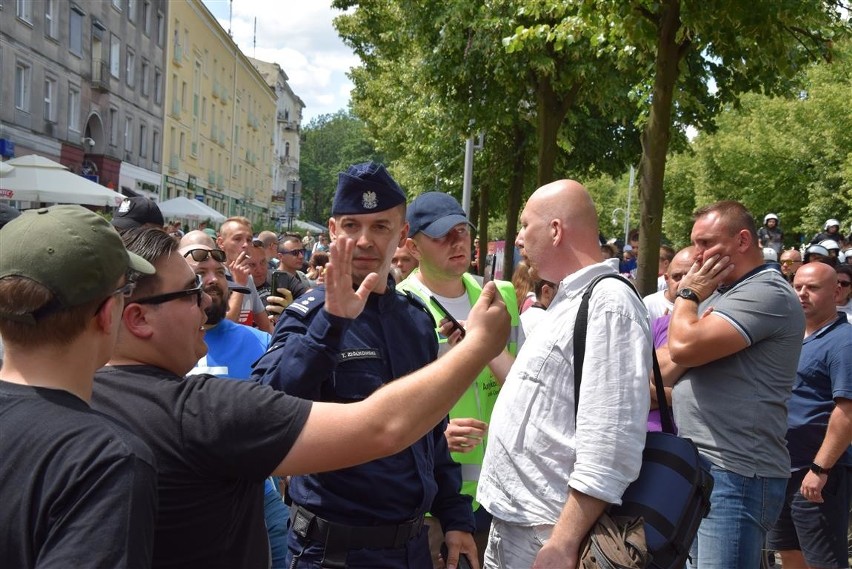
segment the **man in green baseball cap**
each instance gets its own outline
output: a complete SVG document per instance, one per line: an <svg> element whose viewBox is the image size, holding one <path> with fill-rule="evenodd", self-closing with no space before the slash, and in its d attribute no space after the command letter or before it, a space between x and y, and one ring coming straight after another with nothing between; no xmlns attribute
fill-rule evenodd
<svg viewBox="0 0 852 569"><path fill-rule="evenodd" d="M136 274L154 274L152 264L127 252L118 233L102 217L79 206L56 206L25 212L0 229L0 332L5 344L5 358L0 369L0 499L0 526L6 529L0 537L0 567L71 566L149 567L151 561L156 497L156 473L153 455L147 445L116 421L90 408L94 372L112 356L125 299L134 290Z"/></svg>

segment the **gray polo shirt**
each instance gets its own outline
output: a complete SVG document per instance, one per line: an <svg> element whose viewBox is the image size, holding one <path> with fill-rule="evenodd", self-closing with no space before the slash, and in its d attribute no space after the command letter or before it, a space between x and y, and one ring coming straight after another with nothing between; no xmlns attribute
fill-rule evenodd
<svg viewBox="0 0 852 569"><path fill-rule="evenodd" d="M787 415L786 405L795 379L805 326L804 315L795 293L776 268L763 266L746 275L724 293L716 293L699 306L699 315L712 305L713 311L708 317L725 319L747 340L748 346L737 353L689 370L675 386L673 393L673 408L680 435L692 439L706 458L716 465L741 475L788 478L790 474L790 458L786 447Z"/></svg>

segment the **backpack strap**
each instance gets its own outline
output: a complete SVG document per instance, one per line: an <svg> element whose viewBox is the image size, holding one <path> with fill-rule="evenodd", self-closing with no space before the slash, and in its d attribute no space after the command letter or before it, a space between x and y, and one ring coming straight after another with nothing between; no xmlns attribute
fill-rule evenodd
<svg viewBox="0 0 852 569"><path fill-rule="evenodd" d="M619 274L611 273L595 277L584 291L575 323L573 344L574 362L575 425L576 425L583 365L584 361L590 296L595 286L602 280L608 278L615 278L623 282L642 300L641 296L634 286L626 279ZM652 349L652 359L655 389L661 417L662 430L667 433L674 434L674 428L664 390L663 383L655 349Z"/></svg>

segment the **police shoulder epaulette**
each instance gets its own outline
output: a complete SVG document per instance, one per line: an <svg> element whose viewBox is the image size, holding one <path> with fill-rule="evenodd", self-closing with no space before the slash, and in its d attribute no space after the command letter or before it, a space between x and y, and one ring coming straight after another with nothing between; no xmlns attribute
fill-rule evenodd
<svg viewBox="0 0 852 569"><path fill-rule="evenodd" d="M324 288L317 288L307 292L295 300L285 309L285 313L303 319L324 305L325 297L325 292Z"/></svg>

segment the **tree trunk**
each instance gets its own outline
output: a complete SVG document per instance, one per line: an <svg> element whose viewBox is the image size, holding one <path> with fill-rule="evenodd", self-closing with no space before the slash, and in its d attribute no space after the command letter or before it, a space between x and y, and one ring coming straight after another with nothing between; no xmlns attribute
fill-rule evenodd
<svg viewBox="0 0 852 569"><path fill-rule="evenodd" d="M507 201L507 212L506 241L504 253L503 274L503 280L511 280L514 267L514 244L517 233L519 214L523 197L525 164L526 153L525 148L527 139L524 127L520 122L516 122L513 135L513 147L512 151L513 167Z"/></svg>
<svg viewBox="0 0 852 569"><path fill-rule="evenodd" d="M580 84L575 84L561 99L551 84L549 77L542 77L537 82L537 122L538 144L538 159L537 182L539 187L553 181L556 157L558 147L557 142L559 129L568 111L574 103L580 88Z"/></svg>
<svg viewBox="0 0 852 569"><path fill-rule="evenodd" d="M663 0L660 6L657 33L658 40L655 67L653 94L649 118L641 137L642 155L639 167L639 194L641 207L637 287L644 296L653 292L656 288L659 259L659 248L661 241L664 198L663 186L667 153L670 141L673 94L679 72L678 67L685 46L677 45L677 34L680 27L680 0Z"/></svg>
<svg viewBox="0 0 852 569"><path fill-rule="evenodd" d="M480 186L478 205L479 203L477 224L478 228L479 246L476 251L476 255L479 260L477 267L477 274L483 277L485 268L485 261L487 257L487 250L489 238L488 231L488 214L489 210L488 203L491 183L485 183Z"/></svg>

